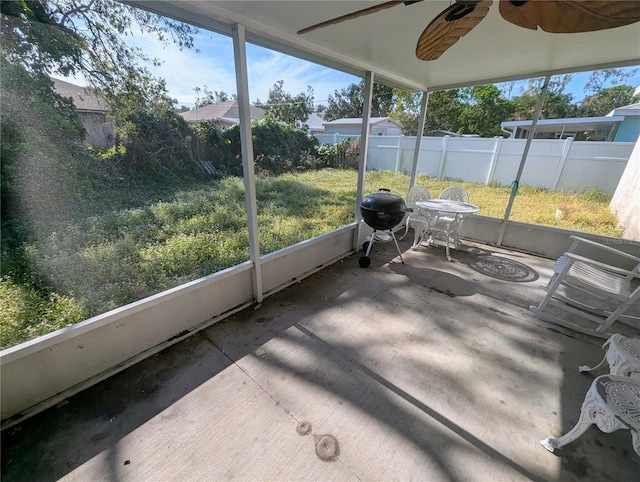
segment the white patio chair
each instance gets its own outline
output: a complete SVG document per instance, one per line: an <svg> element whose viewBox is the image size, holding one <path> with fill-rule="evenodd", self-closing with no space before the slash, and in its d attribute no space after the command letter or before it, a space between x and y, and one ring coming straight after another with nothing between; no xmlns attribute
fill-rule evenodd
<svg viewBox="0 0 640 482"><path fill-rule="evenodd" d="M465 189L458 186L449 186L442 191L439 196L439 199L453 200L466 203L469 202L469 198L468 194Z"/></svg>
<svg viewBox="0 0 640 482"><path fill-rule="evenodd" d="M542 318L573 329L605 338L613 334L606 331L616 320L626 321L634 323L640 322L640 317L626 312L640 299L640 258L608 246L576 236L570 236L574 241L569 250L558 259L554 266L554 274L544 289L548 292L538 306L531 305L530 309ZM551 314L547 310L552 299L561 301L560 307L595 323L597 329L591 330ZM606 262L586 257L576 253L582 247L590 247L593 253L609 255Z"/></svg>
<svg viewBox="0 0 640 482"><path fill-rule="evenodd" d="M460 245L458 232L460 224L462 223L463 217L458 215L454 216L445 214L441 214L435 218L429 219L429 229L430 233L429 244L433 244L435 238L440 238L445 241L447 260L452 260L449 254L449 242L452 237L455 249L458 250ZM456 186L449 186L440 193L439 199L444 199L467 203L469 199L468 193L463 188Z"/></svg>
<svg viewBox="0 0 640 482"><path fill-rule="evenodd" d="M406 203L408 208L413 209L406 218L405 227L405 234L399 239L403 239L407 234L410 228L414 228L414 241L412 247L417 246L423 234L428 228L428 220L426 215L420 211L415 202L431 199L428 189L422 186L414 185L409 190Z"/></svg>

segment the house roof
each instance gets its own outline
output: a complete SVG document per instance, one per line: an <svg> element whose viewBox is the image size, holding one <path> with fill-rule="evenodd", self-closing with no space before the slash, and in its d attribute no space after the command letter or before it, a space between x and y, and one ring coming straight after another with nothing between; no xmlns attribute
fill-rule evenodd
<svg viewBox="0 0 640 482"><path fill-rule="evenodd" d="M536 132L553 132L557 126L566 126L577 131L586 131L593 130L597 128L621 123L628 116L640 115L640 102L625 106L617 107L605 116L595 117L571 118L545 119L539 120L536 128ZM516 121L506 121L501 123L501 127L506 128L528 127L532 125L533 120L520 120Z"/></svg>
<svg viewBox="0 0 640 482"><path fill-rule="evenodd" d="M377 1L263 1L127 0L127 3L230 36L235 23L243 25L247 42L288 54L362 77L368 71L374 72L377 80L388 85L405 89L430 91L543 76L548 74L587 71L603 68L636 65L640 64L640 29L637 23L621 27L585 33L555 34L519 27L504 20L499 12L499 2L493 2L486 17L471 31L436 60L420 61L415 54L416 43L426 26L449 5L449 1L400 2L393 7L303 34L296 33L305 27L368 7L380 5Z"/></svg>
<svg viewBox="0 0 640 482"><path fill-rule="evenodd" d="M536 127L536 133L556 132L560 128L565 126L572 131L590 131L605 127L609 127L620 123L624 120L623 116L604 116L600 117L571 118L549 119L539 120ZM501 123L501 127L506 129L513 130L517 128L531 128L533 120L521 120L519 121L507 121Z"/></svg>
<svg viewBox="0 0 640 482"><path fill-rule="evenodd" d="M57 93L62 96L71 98L78 112L107 112L108 110L104 102L101 102L93 89L73 84L59 79L51 78L54 84L54 88Z"/></svg>
<svg viewBox="0 0 640 482"><path fill-rule="evenodd" d="M314 131L324 131L324 120L319 114L315 113L311 113L305 124L308 126L309 130Z"/></svg>
<svg viewBox="0 0 640 482"><path fill-rule="evenodd" d="M240 116L237 101L229 101L212 104L210 104L179 114L188 122L197 122L207 120L221 120L227 122L235 121L236 124ZM250 111L251 119L262 119L264 116L264 110L255 106L250 106Z"/></svg>
<svg viewBox="0 0 640 482"><path fill-rule="evenodd" d="M615 116L636 116L640 115L640 102L639 102L625 106L618 107L613 110L607 114L608 117Z"/></svg>
<svg viewBox="0 0 640 482"><path fill-rule="evenodd" d="M323 122L323 125L362 125L362 118L342 118L327 122ZM396 121L389 117L370 117L370 124L371 126L387 122L393 123L399 127L402 127Z"/></svg>

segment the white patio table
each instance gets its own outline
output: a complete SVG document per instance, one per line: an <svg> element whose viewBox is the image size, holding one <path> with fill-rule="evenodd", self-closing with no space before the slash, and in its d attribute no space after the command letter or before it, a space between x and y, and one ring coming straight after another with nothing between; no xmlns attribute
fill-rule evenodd
<svg viewBox="0 0 640 482"><path fill-rule="evenodd" d="M429 242L431 245L435 234L440 234L445 236L446 255L448 260L452 261L449 252L450 237L453 237L455 249L459 249L459 238L458 229L464 217L477 212L481 209L477 206L469 203L444 199L430 199L416 202L417 207L425 213L428 223L417 242L415 242L413 247L417 247L423 240L426 235L429 234Z"/></svg>

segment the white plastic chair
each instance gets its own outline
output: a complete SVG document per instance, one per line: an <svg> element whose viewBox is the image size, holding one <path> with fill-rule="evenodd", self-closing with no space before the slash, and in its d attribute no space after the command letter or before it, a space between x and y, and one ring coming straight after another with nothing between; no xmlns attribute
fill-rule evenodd
<svg viewBox="0 0 640 482"><path fill-rule="evenodd" d="M412 246L413 247L417 246L423 234L428 228L428 219L426 215L420 211L415 202L431 199L430 193L424 186L414 185L409 190L406 203L408 208L413 209L406 218L405 227L405 232L401 239L403 239L407 234L410 228L414 228L414 242Z"/></svg>
<svg viewBox="0 0 640 482"><path fill-rule="evenodd" d="M455 200L456 201L468 203L469 202L469 198L468 194L465 189L458 186L449 186L443 190L440 194L439 199Z"/></svg>
<svg viewBox="0 0 640 482"><path fill-rule="evenodd" d="M449 246L450 238L453 238L454 246L457 251L460 245L458 229L460 224L462 223L463 217L458 215L454 216L444 214L429 220L429 228L430 234L429 243L433 244L435 238L442 238L445 242L447 260L452 261L449 252ZM456 186L449 186L440 193L439 199L453 200L467 203L469 199L468 193L463 188Z"/></svg>
<svg viewBox="0 0 640 482"><path fill-rule="evenodd" d="M538 306L530 306L531 310L543 318L561 325L601 337L607 337L612 334L605 331L617 320L640 322L640 317L626 313L640 298L640 258L606 245L572 235L573 242L569 250L558 259L554 266L554 274L545 288L547 293ZM551 314L547 310L552 299L561 301L560 307L597 324L595 332ZM589 258L576 252L585 247L592 250L589 254L598 258ZM607 255L606 261L602 261L602 255Z"/></svg>

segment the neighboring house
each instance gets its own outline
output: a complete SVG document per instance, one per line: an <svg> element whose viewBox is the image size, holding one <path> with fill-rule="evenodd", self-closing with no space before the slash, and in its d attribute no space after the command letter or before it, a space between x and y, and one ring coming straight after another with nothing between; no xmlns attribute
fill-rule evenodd
<svg viewBox="0 0 640 482"><path fill-rule="evenodd" d="M362 128L362 118L343 118L332 121L323 123L324 127L324 134L327 135L337 134L351 136L360 136ZM374 135L396 136L401 135L402 131L401 125L389 117L370 117L369 134Z"/></svg>
<svg viewBox="0 0 640 482"><path fill-rule="evenodd" d="M316 113L312 113L309 117L305 123L308 126L307 129L308 134L314 135L319 134L324 134L325 130L324 123L324 119L320 115Z"/></svg>
<svg viewBox="0 0 640 482"><path fill-rule="evenodd" d="M222 126L231 126L239 123L239 110L237 101L229 101L210 104L196 108L179 114L189 123L196 123L207 120ZM265 111L261 108L254 106L250 106L250 116L252 120L259 120L264 117Z"/></svg>
<svg viewBox="0 0 640 482"><path fill-rule="evenodd" d="M640 102L617 108L611 112L606 116L613 117L623 117L624 119L621 123L615 136L614 141L619 142L636 142L640 134Z"/></svg>
<svg viewBox="0 0 640 482"><path fill-rule="evenodd" d="M609 141L618 142L634 142L638 139L640 132L640 102L617 108L605 116L595 117L556 119L547 119L539 120L536 129L535 138L546 139L565 139L571 137L577 140ZM526 138L532 126L532 120L510 121L501 123L502 130L508 134L510 138Z"/></svg>
<svg viewBox="0 0 640 482"><path fill-rule="evenodd" d="M115 144L115 134L114 123L107 118L108 110L105 103L96 95L94 90L89 88L76 85L59 79L51 78L54 84L54 88L57 93L64 97L71 97L82 124L86 131L85 142L95 147L104 148L109 148Z"/></svg>

